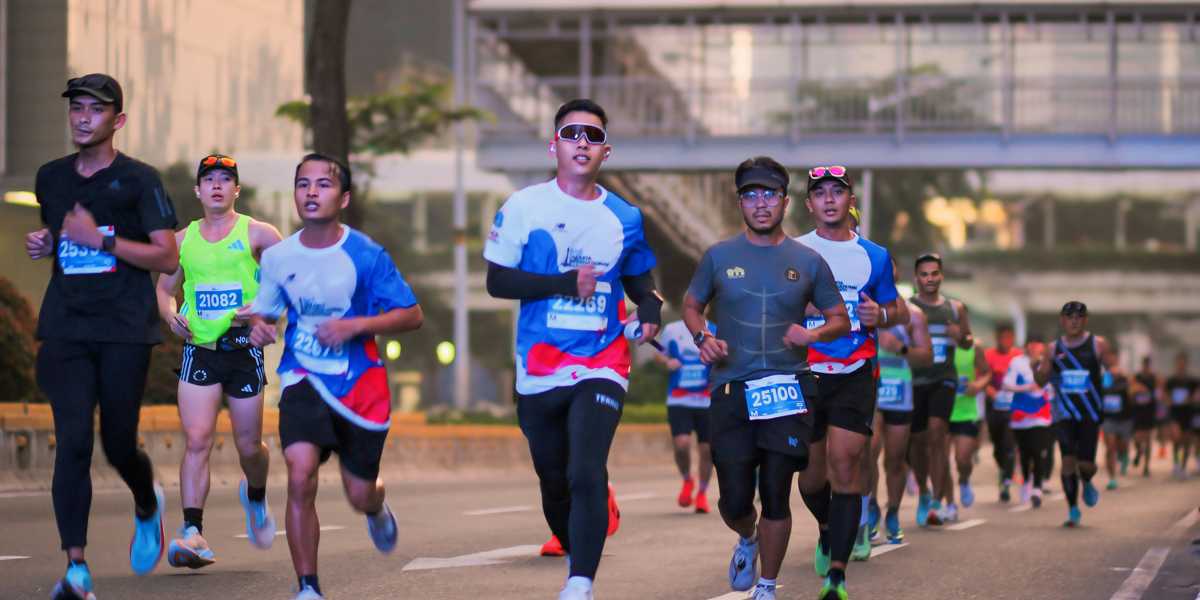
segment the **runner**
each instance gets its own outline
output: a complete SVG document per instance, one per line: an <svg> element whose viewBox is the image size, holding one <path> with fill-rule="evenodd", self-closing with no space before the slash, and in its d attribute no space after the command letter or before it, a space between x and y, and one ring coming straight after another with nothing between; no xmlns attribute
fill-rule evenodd
<svg viewBox="0 0 1200 600"><path fill-rule="evenodd" d="M659 330L662 299L655 289L651 270L657 261L644 236L641 211L597 183L601 166L610 154L604 109L592 101L580 99L562 105L554 118L555 134L549 148L557 163L556 178L515 192L497 213L483 253L488 265L487 288L493 297L521 300L516 346L516 384L518 421L527 439L540 484L543 509L549 527L569 556L569 577L559 599L591 598L593 581L601 558L608 522L606 494L608 453L621 415L630 367L629 344L623 334L626 294L638 305L637 316L642 325L641 343L654 338Z"/></svg>
<svg viewBox="0 0 1200 600"><path fill-rule="evenodd" d="M1200 382L1188 372L1188 354L1181 351L1176 356L1174 373L1164 381L1165 395L1170 405L1169 439L1172 443L1173 476L1177 479L1186 479L1186 468L1193 438L1192 428L1193 402L1200 388Z"/></svg>
<svg viewBox="0 0 1200 600"><path fill-rule="evenodd" d="M380 463L390 423L390 395L386 372L374 336L416 330L423 322L422 309L386 250L367 236L341 223L339 217L351 200L352 179L349 167L324 154L307 154L296 167L293 196L303 229L262 253L261 282L252 310L251 342L259 347L275 341L275 321L287 310L284 352L278 369L282 389L279 405L279 436L288 470L287 540L298 581L296 600L322 599L317 570L319 522L315 504L319 467L335 452L339 455L342 484L348 502L355 511L366 515L367 530L377 550L389 554L397 542L397 523L385 499Z"/></svg>
<svg viewBox="0 0 1200 600"><path fill-rule="evenodd" d="M817 228L796 240L813 249L829 264L851 320L851 332L831 342L816 342L810 347L808 358L819 388L819 401L813 403L814 430L810 453L810 468L800 480L801 495L817 521L820 534L813 565L819 576L827 576L825 590L841 587L850 554L860 561L870 557L869 500L865 493L869 479L869 445L876 405L876 329L905 324L907 315L900 312L890 256L886 249L854 233L850 210L857 201L845 166L820 166L809 170L807 204ZM810 328L824 325L821 315L809 315L805 322Z"/></svg>
<svg viewBox="0 0 1200 600"><path fill-rule="evenodd" d="M884 454L884 469L888 497L886 515L884 519L887 540L895 545L903 542L904 535L899 523L899 509L904 492L908 468L905 457L908 449L913 406L911 365L929 365L932 360L932 347L923 310L911 304L908 308L910 319L907 325L898 325L878 331L879 353L878 401L871 443L871 488L873 497L873 511L879 511L877 502L879 473L878 464L880 453ZM894 278L898 271L894 257L892 263Z"/></svg>
<svg viewBox="0 0 1200 600"><path fill-rule="evenodd" d="M682 487L677 500L678 506L686 508L693 504L692 492L697 491L694 500L696 513L708 513L710 509L707 498L707 491L712 473L709 414L710 394L708 386L711 367L700 360L700 353L684 321L678 320L664 326L662 335L666 353L655 353L654 358L665 365L670 372L667 400L667 415L673 441L675 462L683 479ZM692 476L690 466L691 438L693 431L696 435L698 455L698 488ZM716 335L715 325L705 322L710 334Z"/></svg>
<svg viewBox="0 0 1200 600"><path fill-rule="evenodd" d="M1060 325L1064 333L1044 354L1035 374L1039 384L1050 383L1054 388L1054 407L1055 427L1062 457L1060 476L1069 509L1069 515L1064 527L1077 527L1082 516L1077 505L1081 484L1084 503L1091 508L1099 501L1099 493L1091 481L1097 470L1096 455L1100 427L1103 417L1103 406L1099 391L1102 387L1101 358L1111 348L1103 337L1094 335L1087 330L1087 307L1083 302L1071 301L1064 304L1060 314Z"/></svg>
<svg viewBox="0 0 1200 600"><path fill-rule="evenodd" d="M1133 435L1134 404L1132 400L1135 396L1146 392L1145 388L1135 379L1122 369L1119 362L1117 352L1114 350L1103 356L1104 365L1102 397L1104 417L1102 428L1106 452L1106 466L1109 477L1107 489L1112 490L1118 488L1117 473L1125 476L1129 460L1128 452L1130 439Z"/></svg>
<svg viewBox="0 0 1200 600"><path fill-rule="evenodd" d="M713 458L720 488L719 511L726 525L740 536L729 565L729 583L735 592L754 588L754 600L773 600L791 529L789 498L793 474L807 469L814 422L809 406L817 395L817 384L805 359L807 348L816 341L832 341L848 333L851 324L831 271L816 252L784 235L782 224L788 205L788 173L779 163L767 157L756 157L739 164L735 177L746 232L712 246L703 256L684 300L684 318L706 364L713 364L711 417ZM825 317L826 323L811 330L797 324L811 302ZM857 515L844 510L842 530L851 532L837 541L844 546L838 549L848 556ZM708 332L703 311L710 305L716 309L718 338ZM821 598L845 597L844 583L838 580L832 590L822 589ZM754 504L756 479L763 510L759 520ZM761 578L754 585L760 544L762 552Z"/></svg>
<svg viewBox="0 0 1200 600"><path fill-rule="evenodd" d="M69 99L68 119L72 140L79 151L40 166L34 183L43 228L25 236L27 255L36 260L53 256L54 264L38 318L37 337L41 342L36 362L37 384L50 401L57 444L51 496L62 547L69 558L65 575L55 586L51 596L58 599L94 599L92 578L85 557L92 488L90 469L94 443L94 412L99 407L101 441L107 461L117 470L135 498L134 533L128 550L131 567L138 576L151 572L162 556L164 495L156 482L149 456L137 447L139 414L153 345L162 342L156 318L152 272L169 273L178 269L178 251L173 236L177 216L155 169L114 150L113 135L126 124L121 86L111 76L95 73L69 80L62 96Z"/></svg>
<svg viewBox="0 0 1200 600"><path fill-rule="evenodd" d="M1043 482L1049 471L1049 462L1053 444L1054 433L1052 429L1053 417L1048 395L1044 386L1036 384L1033 365L1041 361L1045 348L1041 341L1030 337L1025 343L1025 353L1012 359L1003 381L1000 394L1001 402L1011 406L1011 427L1018 449L1023 483L1019 498L1019 504L1032 503L1034 508L1041 508L1044 490Z"/></svg>
<svg viewBox="0 0 1200 600"><path fill-rule="evenodd" d="M1134 408L1134 435L1135 455L1133 462L1134 468L1141 466L1143 477L1150 477L1150 463L1152 458L1151 435L1156 426L1156 413L1160 404L1158 391L1161 387L1158 376L1153 371L1150 355L1143 358L1141 370L1134 376L1140 387L1140 391L1135 392L1133 398Z"/></svg>
<svg viewBox="0 0 1200 600"><path fill-rule="evenodd" d="M958 375L956 397L950 420L949 431L952 438L952 449L958 479L959 497L964 508L972 507L976 496L970 484L974 458L979 447L980 426L983 391L991 380L991 372L983 350L975 343L969 348L955 350L955 368ZM957 522L959 517L954 495L954 487L949 484L945 498L947 503L940 517L943 522Z"/></svg>
<svg viewBox="0 0 1200 600"><path fill-rule="evenodd" d="M914 369L914 410L910 459L920 492L917 510L917 524L921 526L942 524L938 514L941 508L939 499L949 496L949 447L948 428L955 401L955 391L958 386L954 358L956 347L968 349L973 343L966 306L959 301L944 297L939 291L944 278L942 258L933 252L917 257L914 268L917 294L910 300L925 312L933 346L933 365Z"/></svg>
<svg viewBox="0 0 1200 600"><path fill-rule="evenodd" d="M998 468L1000 502L1007 503L1011 500L1010 489L1012 484L1015 456L1014 440L1010 425L1011 418L1010 405L1011 395L1002 393L1003 381L1012 359L1021 354L1021 350L1014 347L1015 335L1012 326L1008 324L998 324L995 329L996 347L985 349L984 355L991 372L991 380L985 391L987 399L986 412L988 435L993 447L993 456Z"/></svg>
<svg viewBox="0 0 1200 600"><path fill-rule="evenodd" d="M178 390L179 415L186 437L186 449L180 468L180 488L183 522L178 538L171 541L167 554L168 563L175 567L201 568L214 562L214 556L203 535L203 509L210 488L209 461L217 417L223 395L229 406L236 448L245 478L239 484L239 496L246 514L247 536L253 546L269 549L275 537L275 525L265 498L270 453L261 439L264 377L262 351L249 343L249 328L234 312L253 303L258 287L259 269L257 259L265 249L282 239L275 227L235 212L234 205L240 192L237 161L227 155L213 154L200 160L195 190L205 215L174 235L180 250L180 267L173 273L160 276L156 290L159 313L174 334L185 340ZM183 310L177 309L176 296L182 287L185 298Z"/></svg>
<svg viewBox="0 0 1200 600"><path fill-rule="evenodd" d="M606 537L612 537L618 530L620 526L620 510L616 500L615 491L610 482L607 489L608 527L607 525ZM559 539L552 533L550 539L541 546L539 553L542 556L553 557L561 557L567 555Z"/></svg>

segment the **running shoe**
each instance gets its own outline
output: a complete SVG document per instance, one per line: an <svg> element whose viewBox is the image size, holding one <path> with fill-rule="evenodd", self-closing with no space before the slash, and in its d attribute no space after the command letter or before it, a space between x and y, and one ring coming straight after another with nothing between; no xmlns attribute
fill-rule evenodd
<svg viewBox="0 0 1200 600"><path fill-rule="evenodd" d="M1002 503L1006 503L1010 502L1011 498L1010 492L1011 480L1005 480L1000 483L999 500Z"/></svg>
<svg viewBox="0 0 1200 600"><path fill-rule="evenodd" d="M940 501L930 501L929 510L926 520L926 526L939 526L943 525L942 515L943 511Z"/></svg>
<svg viewBox="0 0 1200 600"><path fill-rule="evenodd" d="M916 515L916 522L918 526L923 527L927 525L928 519L930 513L931 495L928 493L923 493L919 495Z"/></svg>
<svg viewBox="0 0 1200 600"><path fill-rule="evenodd" d="M776 600L776 586L759 584L755 588L748 600Z"/></svg>
<svg viewBox="0 0 1200 600"><path fill-rule="evenodd" d="M611 537L617 532L620 526L620 522L621 514L615 496L615 491L612 485L608 484L608 512L609 514L607 536Z"/></svg>
<svg viewBox="0 0 1200 600"><path fill-rule="evenodd" d="M396 547L398 536L398 528L394 515L385 501L380 511L374 516L367 515L366 518L369 534L378 551L384 554L392 552Z"/></svg>
<svg viewBox="0 0 1200 600"><path fill-rule="evenodd" d="M819 577L825 577L829 573L831 562L831 552L829 547L818 540L814 553L814 570Z"/></svg>
<svg viewBox="0 0 1200 600"><path fill-rule="evenodd" d="M754 586L757 579L757 566L758 546L757 541L752 542L739 538L732 555L728 574L730 586L733 591L748 591Z"/></svg>
<svg viewBox="0 0 1200 600"><path fill-rule="evenodd" d="M51 596L52 600L95 600L96 597L93 592L93 584L89 569L86 564L70 564L63 578L56 583Z"/></svg>
<svg viewBox="0 0 1200 600"><path fill-rule="evenodd" d="M552 537L541 547L540 554L542 556L564 556L565 552L558 538L552 535Z"/></svg>
<svg viewBox="0 0 1200 600"><path fill-rule="evenodd" d="M1116 479L1110 479L1106 486L1106 490L1116 490L1118 487L1118 483Z"/></svg>
<svg viewBox="0 0 1200 600"><path fill-rule="evenodd" d="M1078 507L1070 507L1069 509L1068 520L1063 523L1063 527L1072 528L1079 526L1081 519L1081 512Z"/></svg>
<svg viewBox="0 0 1200 600"><path fill-rule="evenodd" d="M248 482L243 478L239 484L239 499L245 515L247 538L253 546L265 550L272 546L276 533L276 525L265 497L261 502L251 501L248 497Z"/></svg>
<svg viewBox="0 0 1200 600"><path fill-rule="evenodd" d="M593 593L590 586L573 581L570 577L558 595L558 600L593 600Z"/></svg>
<svg viewBox="0 0 1200 600"><path fill-rule="evenodd" d="M869 540L875 540L879 535L879 523L881 516L881 511L880 507L876 501L872 499L868 506L868 520Z"/></svg>
<svg viewBox="0 0 1200 600"><path fill-rule="evenodd" d="M872 546L870 540L868 527L865 523L859 526L855 541L851 554L851 559L855 561L866 561L870 558Z"/></svg>
<svg viewBox="0 0 1200 600"><path fill-rule="evenodd" d="M959 521L959 515L958 506L953 503L949 503L942 510L938 512L938 516L943 523L954 523Z"/></svg>
<svg viewBox="0 0 1200 600"><path fill-rule="evenodd" d="M1031 506L1036 509L1041 507L1043 502L1043 494L1042 489L1038 488L1033 488L1030 498Z"/></svg>
<svg viewBox="0 0 1200 600"><path fill-rule="evenodd" d="M975 496L973 489L969 483L963 483L959 485L959 490L963 508L969 508L974 504Z"/></svg>
<svg viewBox="0 0 1200 600"><path fill-rule="evenodd" d="M135 509L134 521L135 527L129 550L130 566L136 575L146 575L152 571L161 559L164 552L165 540L165 534L163 524L163 515L166 504L164 492L160 484L154 483L154 489L157 505L154 513L145 519L139 518Z"/></svg>
<svg viewBox="0 0 1200 600"><path fill-rule="evenodd" d="M186 525L179 530L179 538L170 541L167 553L167 559L170 566L180 568L198 569L212 564L215 560L213 553L206 541L195 526Z"/></svg>
<svg viewBox="0 0 1200 600"><path fill-rule="evenodd" d="M1022 484L1020 490L1019 503L1023 505L1029 502L1034 489L1031 481L1027 481Z"/></svg>
<svg viewBox="0 0 1200 600"><path fill-rule="evenodd" d="M890 543L895 544L903 543L904 535L903 531L900 526L899 521L898 511L889 511L885 518L885 525L887 538Z"/></svg>
<svg viewBox="0 0 1200 600"><path fill-rule="evenodd" d="M292 600L324 600L323 596L310 586L304 586Z"/></svg>
<svg viewBox="0 0 1200 600"><path fill-rule="evenodd" d="M702 491L696 494L695 499L695 512L706 514L710 512L710 507L707 498L706 492Z"/></svg>
<svg viewBox="0 0 1200 600"><path fill-rule="evenodd" d="M1084 481L1083 484L1082 497L1086 506L1093 507L1098 503L1100 496L1098 491L1091 481Z"/></svg>
<svg viewBox="0 0 1200 600"><path fill-rule="evenodd" d="M689 478L683 481L681 490L677 499L678 505L685 508L691 506L692 502L692 494L694 487L693 479Z"/></svg>
<svg viewBox="0 0 1200 600"><path fill-rule="evenodd" d="M819 593L818 600L848 600L848 593L846 589L844 580L835 584L827 576Z"/></svg>

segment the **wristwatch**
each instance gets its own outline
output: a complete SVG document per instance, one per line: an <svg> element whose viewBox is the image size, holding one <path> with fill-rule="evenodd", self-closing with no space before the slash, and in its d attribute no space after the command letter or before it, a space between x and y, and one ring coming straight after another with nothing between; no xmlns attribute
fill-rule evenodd
<svg viewBox="0 0 1200 600"><path fill-rule="evenodd" d="M702 345L705 337L712 334L708 331L703 329L696 333L694 337L694 343L698 346Z"/></svg>
<svg viewBox="0 0 1200 600"><path fill-rule="evenodd" d="M114 236L107 235L103 237L101 246L103 251L108 252L112 252L115 246L116 242L116 237Z"/></svg>

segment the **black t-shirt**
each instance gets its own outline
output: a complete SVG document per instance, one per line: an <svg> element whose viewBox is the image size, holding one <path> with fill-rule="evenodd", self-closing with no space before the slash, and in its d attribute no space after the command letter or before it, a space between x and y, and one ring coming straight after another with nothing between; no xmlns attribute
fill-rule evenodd
<svg viewBox="0 0 1200 600"><path fill-rule="evenodd" d="M150 231L174 230L177 222L172 203L165 191L158 173L153 167L119 153L111 165L87 178L82 177L74 168L76 153L42 165L37 174L35 192L41 207L41 218L54 240L54 266L40 312L37 334L39 339L47 339L154 344L161 342L153 279L150 273L101 251L95 251L62 238L61 231L64 218L77 202L91 212L98 226L111 228L117 237L148 244Z"/></svg>

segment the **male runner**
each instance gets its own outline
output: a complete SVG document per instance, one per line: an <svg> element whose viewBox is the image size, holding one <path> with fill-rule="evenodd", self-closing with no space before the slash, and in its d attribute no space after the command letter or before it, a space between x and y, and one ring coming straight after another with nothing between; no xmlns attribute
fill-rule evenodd
<svg viewBox="0 0 1200 600"><path fill-rule="evenodd" d="M622 412L631 362L629 344L623 334L626 294L638 305L637 316L642 325L641 343L654 338L661 323L662 297L656 292L651 270L657 261L645 238L641 210L598 184L601 166L612 151L606 135L607 118L603 109L592 100L576 99L561 106L554 119L555 132L548 150L557 162L554 179L514 192L497 213L483 253L488 265L487 288L492 297L521 300L515 358L518 421L528 442L541 490L543 511L549 526L569 556L569 577L559 596L561 600L590 599L608 528L607 491L607 457Z"/></svg>
<svg viewBox="0 0 1200 600"><path fill-rule="evenodd" d="M1178 479L1186 479L1186 467L1193 439L1191 423L1194 410L1193 403L1194 399L1200 391L1200 382L1188 372L1188 353L1180 351L1176 356L1174 373L1163 382L1164 394L1170 405L1170 420L1168 436L1172 443L1173 476Z"/></svg>
<svg viewBox="0 0 1200 600"><path fill-rule="evenodd" d="M888 495L885 528L888 541L894 544L902 543L904 536L899 524L899 509L905 489L908 466L906 461L913 407L912 394L912 365L929 365L932 360L932 347L923 310L913 305L908 305L910 318L907 325L898 325L878 331L879 349L879 367L877 413L873 430L871 449L871 483L869 487L874 498L878 498L879 456L883 452L886 487ZM892 261L893 276L897 275L898 269L894 257ZM879 512L877 501L873 501L872 511Z"/></svg>
<svg viewBox="0 0 1200 600"><path fill-rule="evenodd" d="M1025 353L1012 359L1002 384L999 399L1010 406L1011 428L1019 451L1021 472L1023 481L1019 498L1020 505L1031 501L1033 508L1040 508L1044 494L1043 482L1050 470L1049 461L1053 446L1053 417L1046 386L1037 384L1033 366L1039 363L1045 351L1044 344L1031 336L1026 340Z"/></svg>
<svg viewBox="0 0 1200 600"><path fill-rule="evenodd" d="M1133 435L1134 404L1132 398L1145 390L1137 380L1123 370L1118 359L1117 352L1111 351L1103 357L1105 369L1103 376L1102 402L1104 415L1102 429L1106 452L1106 467L1109 478L1107 489L1112 490L1118 487L1117 476L1118 470L1123 477L1127 471L1129 443Z"/></svg>
<svg viewBox="0 0 1200 600"><path fill-rule="evenodd" d="M969 348L956 350L954 362L958 377L956 395L949 426L958 481L959 495L963 508L969 508L974 504L975 495L970 483L975 454L979 447L981 395L991 380L991 372L982 348L976 343ZM953 485L948 485L944 513L939 516L943 522L957 522L959 509L955 503Z"/></svg>
<svg viewBox="0 0 1200 600"><path fill-rule="evenodd" d="M280 367L279 436L288 470L287 540L298 581L296 600L318 600L322 597L317 571L319 522L315 504L320 466L334 451L339 455L343 488L353 510L365 514L369 535L380 553L392 552L397 542L397 523L386 501L379 466L390 423L391 402L386 373L374 336L416 330L423 322L422 308L385 249L367 236L340 223L340 216L351 200L352 179L349 167L329 156L316 153L306 155L296 167L293 196L303 229L263 252L261 264L261 282L253 308L251 342L260 347L275 340L275 321L287 310L285 345Z"/></svg>
<svg viewBox="0 0 1200 600"><path fill-rule="evenodd" d="M850 333L830 342L818 341L809 348L809 361L818 383L819 399L814 404L814 430L810 453L811 468L798 482L803 499L818 522L820 538L815 552L814 567L820 577L828 577L824 588L831 591L842 586L851 551L862 561L869 557L868 500L864 493L869 479L869 443L874 420L876 393L876 350L875 329L904 323L888 250L854 233L849 210L857 201L845 166L820 166L809 170L806 206L816 222L816 229L796 239L814 250L829 264L851 321ZM809 328L824 324L820 315L805 319Z"/></svg>
<svg viewBox="0 0 1200 600"><path fill-rule="evenodd" d="M231 157L214 153L199 161L195 191L205 215L174 235L180 250L180 267L173 273L160 276L156 287L159 315L185 343L178 387L178 407L187 445L180 469L180 488L183 522L178 538L171 541L167 555L168 563L176 567L203 568L216 560L203 535L203 509L210 487L209 457L213 446L213 435L223 396L228 403L236 447L245 478L240 482L239 497L246 515L247 536L252 545L267 550L273 543L276 528L265 498L270 453L261 439L264 377L262 350L251 345L245 320L234 313L252 305L258 289L259 271L258 259L264 250L282 239L275 227L236 212L234 206L240 191L237 161ZM182 288L185 298L182 310L177 308L176 296Z"/></svg>
<svg viewBox="0 0 1200 600"><path fill-rule="evenodd" d="M959 301L945 297L939 292L944 278L942 258L938 254L926 253L915 260L915 282L918 293L910 300L926 313L934 353L932 366L914 368L914 411L912 429L912 445L910 457L920 492L916 518L918 526L939 525L940 498L948 496L951 483L948 476L949 440L947 434L958 385L954 359L956 346L965 350L971 347L973 342L966 305ZM931 484L933 493L928 492Z"/></svg>
<svg viewBox="0 0 1200 600"><path fill-rule="evenodd" d="M94 411L99 406L101 442L106 456L134 495L134 532L129 548L130 567L140 576L151 572L162 556L164 496L154 477L151 460L137 445L139 416L152 346L162 341L156 317L152 272L171 273L179 267L174 234L177 216L155 169L114 150L113 135L126 124L121 86L111 76L95 73L69 80L62 96L69 99L68 117L71 139L79 151L41 166L36 174L35 191L44 228L26 235L26 251L33 260L54 256L54 265L41 307L36 337L41 340L36 367L38 384L50 401L57 443L51 496L62 546L68 557L66 573L51 593L57 599L94 599L93 584L84 553L92 494L90 468L94 442Z"/></svg>
<svg viewBox="0 0 1200 600"><path fill-rule="evenodd" d="M664 364L670 372L668 384L667 415L673 441L675 462L684 481L676 503L685 508L693 504L692 492L695 488L695 512L708 513L710 509L707 498L707 491L713 469L711 452L709 408L711 401L709 387L711 365L705 364L685 323L680 320L667 324L663 329L662 338L666 352L654 354L655 360ZM698 488L690 469L691 437L696 432L698 455ZM705 322L710 334L716 335L715 325Z"/></svg>
<svg viewBox="0 0 1200 600"><path fill-rule="evenodd" d="M1142 466L1142 477L1150 477L1150 462L1153 456L1151 446L1151 434L1155 428L1160 386L1159 379L1152 367L1151 357L1147 356L1143 358L1141 370L1133 376L1141 389L1133 395L1135 457L1133 463L1135 467Z"/></svg>
<svg viewBox="0 0 1200 600"><path fill-rule="evenodd" d="M760 156L741 162L734 175L745 231L706 250L684 299L684 318L705 363L713 365L711 417L713 459L720 488L719 511L726 525L740 536L729 565L729 583L734 591L753 589L753 600L774 600L777 581L791 531L790 491L794 474L807 470L814 419L810 408L818 395L817 384L805 359L806 349L818 341L830 342L850 332L849 318L830 269L816 252L785 235L782 225L789 202L787 191L790 179L784 167L771 158ZM821 312L827 322L810 330L799 324L809 303ZM703 316L708 305L716 308L717 337L708 330ZM754 508L756 479L762 511L760 520ZM760 545L762 566L756 586L755 577ZM852 533L858 515L845 525ZM844 538L846 556L853 538ZM845 587L840 580L837 585L844 597Z"/></svg>
<svg viewBox="0 0 1200 600"><path fill-rule="evenodd" d="M991 379L985 391L987 399L986 406L986 419L989 438L993 447L993 457L998 467L999 489L999 499L1003 504L1011 500L1010 489L1012 482L1015 458L1014 440L1010 425L1010 407L1011 395L1002 393L1003 381L1012 359L1021 354L1021 349L1014 347L1015 337L1013 328L1010 324L1002 323L995 327L996 346L985 350L984 355L992 375Z"/></svg>
<svg viewBox="0 0 1200 600"><path fill-rule="evenodd" d="M1077 505L1081 484L1084 503L1091 508L1099 501L1099 493L1091 481L1097 470L1096 457L1100 425L1103 421L1101 359L1111 349L1104 337L1094 335L1087 330L1087 307L1083 302L1071 301L1064 304L1060 313L1060 325L1064 333L1044 354L1035 374L1038 384L1052 383L1055 391L1054 404L1055 427L1062 457L1060 476L1069 508L1068 520L1064 523L1064 527L1076 527L1080 523L1081 513Z"/></svg>

